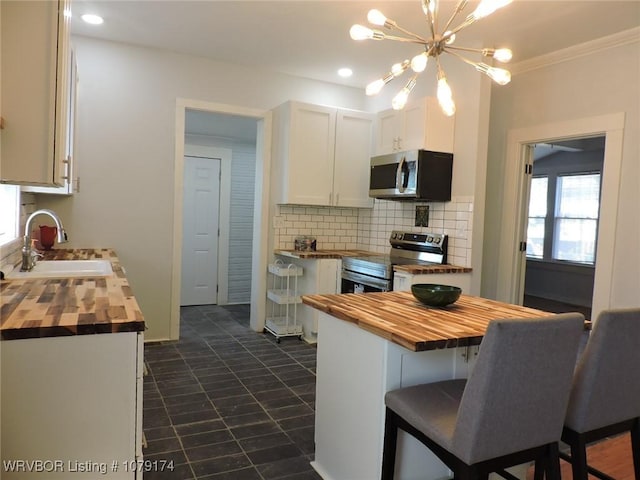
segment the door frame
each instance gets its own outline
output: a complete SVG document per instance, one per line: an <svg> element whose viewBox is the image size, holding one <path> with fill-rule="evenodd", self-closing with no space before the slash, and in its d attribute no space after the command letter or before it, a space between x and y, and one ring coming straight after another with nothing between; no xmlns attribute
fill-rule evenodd
<svg viewBox="0 0 640 480"><path fill-rule="evenodd" d="M197 110L215 113L249 117L257 120L256 165L253 232L251 310L250 326L257 331L261 331L264 324L266 302L257 300L266 298L267 282L266 274L269 254L268 249L268 231L271 155L272 117L270 111L184 98L176 98L173 212L173 235L170 316L170 339L178 340L180 330L180 300L182 260L182 234L183 180L185 148L185 120L186 110Z"/></svg>
<svg viewBox="0 0 640 480"><path fill-rule="evenodd" d="M611 307L612 285L621 168L625 114L621 112L612 114L590 117L510 130L507 136L507 146L502 205L515 205L515 209L503 208L501 221L500 254L498 260L498 271L496 299L516 304L522 304L524 292L524 280L526 256L518 247L523 238L529 186L528 176L524 175L525 165L529 158L527 145L535 143L542 143L574 138L605 135L605 145L601 199L592 308L592 318L596 318L601 311Z"/></svg>
<svg viewBox="0 0 640 480"><path fill-rule="evenodd" d="M194 145L184 145L185 152L184 157L194 157L220 161L219 215L218 222L219 233L218 238L217 265L218 274L217 279L218 286L217 299L217 304L222 305L227 304L228 298L228 269L229 247L229 232L231 191L230 187L231 179L231 164L232 152L230 149L206 146Z"/></svg>

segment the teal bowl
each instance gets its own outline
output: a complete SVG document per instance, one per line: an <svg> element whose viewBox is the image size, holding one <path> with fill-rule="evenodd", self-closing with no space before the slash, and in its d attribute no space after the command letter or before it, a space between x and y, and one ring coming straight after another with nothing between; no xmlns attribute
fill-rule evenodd
<svg viewBox="0 0 640 480"><path fill-rule="evenodd" d="M441 307L456 303L462 292L461 288L453 286L436 284L415 284L411 286L411 291L415 298L426 305L434 307Z"/></svg>

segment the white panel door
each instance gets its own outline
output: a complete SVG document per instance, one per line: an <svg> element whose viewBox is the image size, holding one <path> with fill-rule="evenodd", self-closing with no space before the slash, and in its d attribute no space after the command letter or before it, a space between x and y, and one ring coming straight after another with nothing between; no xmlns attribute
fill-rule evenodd
<svg viewBox="0 0 640 480"><path fill-rule="evenodd" d="M220 159L185 156L184 167L183 235L182 258L181 305L217 304L219 207L220 191Z"/></svg>

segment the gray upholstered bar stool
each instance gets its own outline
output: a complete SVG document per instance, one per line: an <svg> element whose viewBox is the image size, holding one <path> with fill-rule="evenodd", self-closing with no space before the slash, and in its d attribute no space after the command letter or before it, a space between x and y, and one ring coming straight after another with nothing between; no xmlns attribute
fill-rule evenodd
<svg viewBox="0 0 640 480"><path fill-rule="evenodd" d="M536 461L536 478L540 479L545 470L548 478L560 479L558 449L580 337L584 327L584 317L576 312L533 319L497 320L491 322L482 341L475 368L468 380L452 380L408 387L388 392L385 397L386 411L382 479L388 480L394 477L398 428L417 438L442 460L454 473L456 479L487 479L491 471L514 479L503 469L531 461Z"/></svg>
<svg viewBox="0 0 640 480"><path fill-rule="evenodd" d="M611 477L587 465L586 445L590 443L618 433L630 432L635 478L640 480L640 308L602 311L598 317L586 347L578 362L575 373L562 438L571 448L571 457L561 454L562 458L572 463L573 476L574 480L586 480L589 473L600 478L611 479Z"/></svg>

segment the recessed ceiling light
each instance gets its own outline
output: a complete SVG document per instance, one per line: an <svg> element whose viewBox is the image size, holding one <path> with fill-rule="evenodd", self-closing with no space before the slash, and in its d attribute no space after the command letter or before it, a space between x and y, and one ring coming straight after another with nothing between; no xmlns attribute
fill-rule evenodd
<svg viewBox="0 0 640 480"><path fill-rule="evenodd" d="M338 71L338 75L345 78L352 76L353 72L350 68L340 68Z"/></svg>
<svg viewBox="0 0 640 480"><path fill-rule="evenodd" d="M103 18L97 15L93 14L85 14L81 16L82 20L86 22L87 23L94 25L99 25L103 23Z"/></svg>

